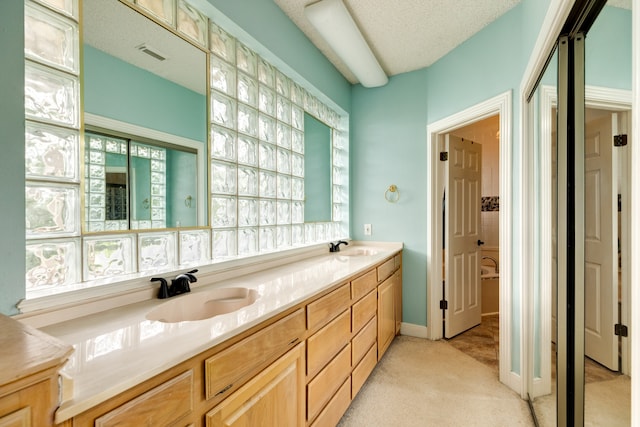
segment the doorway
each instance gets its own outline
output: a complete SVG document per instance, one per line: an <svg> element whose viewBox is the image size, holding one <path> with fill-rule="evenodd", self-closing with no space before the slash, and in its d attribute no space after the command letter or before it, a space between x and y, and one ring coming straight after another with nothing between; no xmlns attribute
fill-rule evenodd
<svg viewBox="0 0 640 427"><path fill-rule="evenodd" d="M500 205L498 217L500 263L499 268L500 275L499 290L499 373L500 381L515 390L520 390L520 376L512 371L511 349L512 345L511 322L512 295L511 288L512 243L511 238L513 226L512 203L511 156L512 93L509 91L431 124L427 126L428 163L430 170L428 184L429 197L428 201L429 247L427 256L428 272L427 294L428 298L428 338L433 339L443 339L443 321L441 308L443 276L443 227L442 207L445 184L438 165L440 161L440 147L438 142L443 135L495 116L499 117L500 148L499 153L499 196Z"/></svg>
<svg viewBox="0 0 640 427"><path fill-rule="evenodd" d="M497 378L499 363L499 283L500 265L499 230L499 181L500 119L499 115L494 115L450 132L442 142L449 146L440 149L448 154L448 160L439 164L449 177L446 181L450 186L455 174L455 155L452 151L452 146L461 145L463 150L481 154L479 174L479 200L474 203L470 200L475 188L473 181L467 180L464 209L471 211L464 214L451 212L451 209L462 209L459 203L454 203L455 183L453 188L445 188L445 194L450 198L443 203L444 233L444 251L445 255L444 272L443 300L452 303L454 285L448 278L455 279L456 272L451 270L455 263L450 261L455 257L454 245L448 243L461 238L452 238L452 229L451 218L457 218L467 225L478 221L478 233L471 238L466 252L473 254L473 263L469 262L468 268L478 270L465 275L466 285L459 288L470 291L468 297L464 298L477 304L469 313L459 310L460 315L464 316L467 323L455 322L447 320L447 314L451 317L451 309L443 310L443 336L448 339L449 344L494 370Z"/></svg>

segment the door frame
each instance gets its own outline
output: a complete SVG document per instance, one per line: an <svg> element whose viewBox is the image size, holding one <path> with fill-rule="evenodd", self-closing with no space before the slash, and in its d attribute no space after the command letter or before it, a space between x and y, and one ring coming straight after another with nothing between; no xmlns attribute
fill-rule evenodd
<svg viewBox="0 0 640 427"><path fill-rule="evenodd" d="M442 315L439 304L441 298L443 277L442 272L443 258L442 249L443 245L442 228L442 196L445 184L441 175L441 163L439 159L439 137L454 130L498 114L500 125L499 159L500 189L499 231L500 263L500 336L499 375L501 381L511 388L519 391L521 383L520 374L513 372L511 364L512 308L513 304L512 279L512 231L513 227L512 200L512 91L510 90L428 125L427 130L427 164L429 168L427 179L428 202L427 211L428 234L427 238L430 243L427 248L427 304L428 338L433 340L442 339ZM523 336L521 324L519 334Z"/></svg>
<svg viewBox="0 0 640 427"><path fill-rule="evenodd" d="M540 88L540 108L539 112L540 122L540 189L550 189L552 184L551 176L552 146L551 132L552 120L552 108L557 105L557 87L543 84ZM552 336L551 308L552 302L552 257L540 257L540 314L540 341L543 347L545 342L550 344ZM585 85L585 107L616 111L629 111L632 107L632 91ZM540 212L541 212L540 225L540 248L551 248L552 242L552 192L542 190ZM551 352L541 349L540 360L540 377L533 378L532 391L532 397L540 396L551 393ZM623 346L622 350L626 355L625 360L630 361L628 340L623 339ZM622 304L630 308L630 300ZM623 308L622 313L629 312Z"/></svg>

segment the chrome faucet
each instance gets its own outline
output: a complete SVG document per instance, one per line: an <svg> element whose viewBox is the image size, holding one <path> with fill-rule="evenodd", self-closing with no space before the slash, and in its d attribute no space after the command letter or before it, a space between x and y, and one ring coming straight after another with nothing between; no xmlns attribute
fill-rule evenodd
<svg viewBox="0 0 640 427"><path fill-rule="evenodd" d="M161 284L158 293L158 299L165 299L177 295L190 292L190 284L195 282L198 280L194 274L199 270L195 269L185 273L180 274L171 280L171 285L169 285L166 279L158 277L152 278L151 282L159 281Z"/></svg>
<svg viewBox="0 0 640 427"><path fill-rule="evenodd" d="M481 260L488 259L494 262L495 268L495 273L499 273L499 268L498 261L494 258L490 256L483 256Z"/></svg>
<svg viewBox="0 0 640 427"><path fill-rule="evenodd" d="M346 241L341 240L336 243L331 242L330 245L330 252L339 252L340 250L340 245L343 244L347 245L350 244Z"/></svg>

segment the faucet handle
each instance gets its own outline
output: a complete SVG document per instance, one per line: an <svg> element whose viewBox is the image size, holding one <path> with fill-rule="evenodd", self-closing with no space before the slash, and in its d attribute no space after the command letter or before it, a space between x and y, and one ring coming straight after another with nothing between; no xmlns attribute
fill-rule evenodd
<svg viewBox="0 0 640 427"><path fill-rule="evenodd" d="M193 274L199 271L197 270L199 269L195 269L183 274L185 275L189 278L189 282L192 283L197 282L197 277Z"/></svg>
<svg viewBox="0 0 640 427"><path fill-rule="evenodd" d="M158 293L158 298L161 299L165 299L169 297L169 291L167 279L155 277L150 280L152 282L160 281L161 283Z"/></svg>

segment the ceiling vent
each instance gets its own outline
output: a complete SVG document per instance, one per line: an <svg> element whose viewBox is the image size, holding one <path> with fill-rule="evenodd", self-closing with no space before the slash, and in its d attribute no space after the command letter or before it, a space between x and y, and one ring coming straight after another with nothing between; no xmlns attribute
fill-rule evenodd
<svg viewBox="0 0 640 427"><path fill-rule="evenodd" d="M138 50L154 58L159 61L164 61L168 58L167 57L155 48L145 43L142 44L136 47Z"/></svg>

